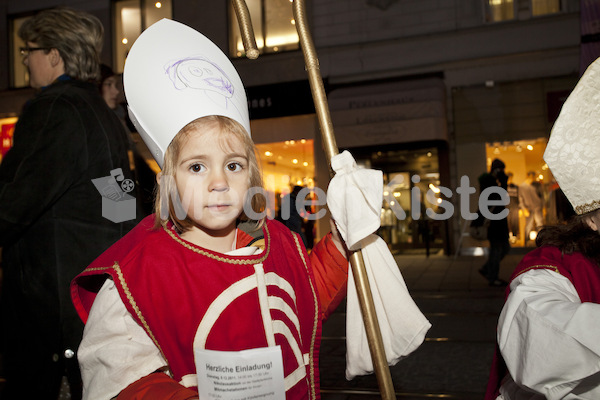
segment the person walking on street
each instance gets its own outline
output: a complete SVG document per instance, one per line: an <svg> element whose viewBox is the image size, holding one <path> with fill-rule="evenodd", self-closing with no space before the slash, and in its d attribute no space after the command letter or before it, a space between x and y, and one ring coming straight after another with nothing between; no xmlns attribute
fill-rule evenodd
<svg viewBox="0 0 600 400"><path fill-rule="evenodd" d="M303 190L303 186L295 185L292 191L284 196L282 200L282 223L293 232L295 232L299 234L305 247L307 247L307 238L303 230L303 217L298 210L298 195ZM304 199L301 199L302 203L303 205Z"/></svg>
<svg viewBox="0 0 600 400"><path fill-rule="evenodd" d="M507 175L508 176L507 191L510 199L509 208L509 214L507 219L509 230L509 239L510 243L515 244L519 236L520 227L519 224L519 189L517 185L513 181L514 174L512 172L508 172Z"/></svg>
<svg viewBox="0 0 600 400"><path fill-rule="evenodd" d="M490 244L488 260L478 272L488 280L490 286L506 286L506 282L498 278L500 262L510 250L508 226L506 215L503 218L490 220L487 237ZM482 174L478 179L480 187L480 193L490 187L499 187L506 190L508 178L505 172L505 163L499 159L494 159L491 164L490 172ZM497 205L490 208L490 212L495 215L502 212L507 208L504 206ZM490 200L498 200L501 198L496 192L490 196Z"/></svg>

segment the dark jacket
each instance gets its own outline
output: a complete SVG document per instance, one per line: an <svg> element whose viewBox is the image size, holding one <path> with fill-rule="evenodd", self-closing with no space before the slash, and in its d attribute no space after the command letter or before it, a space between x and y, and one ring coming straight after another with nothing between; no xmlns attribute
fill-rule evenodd
<svg viewBox="0 0 600 400"><path fill-rule="evenodd" d="M488 229L488 240L493 241L508 241L509 235L507 217L497 220L491 220ZM494 176L492 173L485 173L478 177L480 189L480 193L484 191L487 188L497 186L505 190L507 189L507 182L508 178L503 171ZM490 207L489 211L493 214L498 214L507 208L504 206L497 205ZM502 198L497 194L495 193L490 195L490 200L499 200Z"/></svg>
<svg viewBox="0 0 600 400"><path fill-rule="evenodd" d="M128 142L122 124L101 97L96 85L66 78L60 80L45 88L26 105L15 127L13 147L0 163L0 245L2 249L2 302L3 362L8 384L23 379L22 384L34 379L37 384L27 386L27 394L35 397L31 391L40 385L40 396L47 395L57 376L63 376L65 364L75 376L78 372L76 355L65 359L65 351L76 351L81 338L83 327L70 300L70 281L100 254L136 224L135 220L116 224L102 216L103 208L102 197L92 183L92 179L110 176L113 169L121 168L127 178L132 178L127 154Z"/></svg>

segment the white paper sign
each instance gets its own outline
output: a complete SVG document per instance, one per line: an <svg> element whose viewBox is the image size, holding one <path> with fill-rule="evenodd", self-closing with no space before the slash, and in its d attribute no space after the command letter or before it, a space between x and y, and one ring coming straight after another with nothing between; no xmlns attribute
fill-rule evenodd
<svg viewBox="0 0 600 400"><path fill-rule="evenodd" d="M285 392L282 354L280 346L270 347L233 352L227 352L198 349L194 349L198 381L199 400L212 400L216 399L229 400L279 400L285 398Z"/></svg>

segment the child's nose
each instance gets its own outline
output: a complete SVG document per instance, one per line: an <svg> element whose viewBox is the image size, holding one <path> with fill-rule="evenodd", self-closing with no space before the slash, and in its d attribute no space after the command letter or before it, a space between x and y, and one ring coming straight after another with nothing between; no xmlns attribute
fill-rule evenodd
<svg viewBox="0 0 600 400"><path fill-rule="evenodd" d="M213 171L211 175L211 179L209 187L209 191L216 191L218 192L227 191L229 188L228 182L226 178L226 174L222 171Z"/></svg>

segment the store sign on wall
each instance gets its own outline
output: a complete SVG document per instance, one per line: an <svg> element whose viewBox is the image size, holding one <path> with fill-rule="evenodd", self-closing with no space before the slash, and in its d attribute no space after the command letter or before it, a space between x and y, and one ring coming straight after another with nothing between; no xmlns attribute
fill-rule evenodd
<svg viewBox="0 0 600 400"><path fill-rule="evenodd" d="M0 119L0 162L4 157L5 155L12 146L13 140L13 133L15 125L17 121L16 116L11 118L4 118Z"/></svg>
<svg viewBox="0 0 600 400"><path fill-rule="evenodd" d="M316 113L308 80L290 82L252 87L246 88L247 94L250 119L274 118L279 117Z"/></svg>

